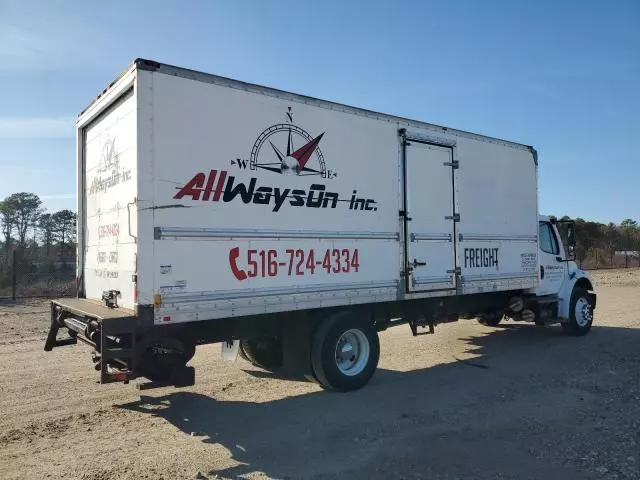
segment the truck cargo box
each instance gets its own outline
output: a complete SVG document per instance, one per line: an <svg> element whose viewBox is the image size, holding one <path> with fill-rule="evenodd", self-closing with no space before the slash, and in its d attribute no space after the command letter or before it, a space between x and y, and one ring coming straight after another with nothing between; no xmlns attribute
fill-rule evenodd
<svg viewBox="0 0 640 480"><path fill-rule="evenodd" d="M533 147L343 105L145 60L137 60L79 116L78 124L78 271L81 297L99 300L113 295L119 306L136 311L143 307L153 308L154 323L165 324L333 306L535 288L538 284L537 157Z"/></svg>

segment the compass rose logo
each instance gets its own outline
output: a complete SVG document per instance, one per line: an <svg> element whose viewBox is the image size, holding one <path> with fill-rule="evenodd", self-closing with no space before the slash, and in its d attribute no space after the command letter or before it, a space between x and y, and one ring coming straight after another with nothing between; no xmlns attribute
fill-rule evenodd
<svg viewBox="0 0 640 480"><path fill-rule="evenodd" d="M329 179L337 177L336 171L327 170L322 152L319 145L324 135L324 132L314 137L293 123L293 114L289 106L287 114L287 122L273 125L264 130L258 137L253 146L249 161L250 170L260 169L284 175L307 176L318 176Z"/></svg>

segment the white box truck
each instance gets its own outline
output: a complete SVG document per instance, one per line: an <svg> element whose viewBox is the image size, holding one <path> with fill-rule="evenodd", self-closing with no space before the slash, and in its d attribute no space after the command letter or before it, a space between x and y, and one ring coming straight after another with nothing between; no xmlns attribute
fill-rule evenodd
<svg viewBox="0 0 640 480"><path fill-rule="evenodd" d="M596 300L591 278L574 263L573 228L537 214L537 151L525 145L277 90L138 58L81 113L77 121L77 187L78 203L77 298L58 299L51 303L51 327L44 350L81 341L91 345L102 383L142 377L181 385L194 383L193 369L187 366L198 344L222 342L224 357L240 354L262 368L307 372L325 388L342 391L364 387L375 372L379 356L378 332L395 325L408 324L412 331L461 318L474 318L492 326L507 319L545 325L559 323L567 334L585 334L591 327ZM58 330L68 331L68 338L57 339Z"/></svg>

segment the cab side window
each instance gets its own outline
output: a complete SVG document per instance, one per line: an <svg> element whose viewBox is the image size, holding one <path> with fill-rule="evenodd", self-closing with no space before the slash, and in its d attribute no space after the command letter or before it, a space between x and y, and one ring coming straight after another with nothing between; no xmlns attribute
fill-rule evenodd
<svg viewBox="0 0 640 480"><path fill-rule="evenodd" d="M558 245L554 234L550 224L547 222L539 222L539 239L540 249L545 252L551 254L558 255L559 251Z"/></svg>

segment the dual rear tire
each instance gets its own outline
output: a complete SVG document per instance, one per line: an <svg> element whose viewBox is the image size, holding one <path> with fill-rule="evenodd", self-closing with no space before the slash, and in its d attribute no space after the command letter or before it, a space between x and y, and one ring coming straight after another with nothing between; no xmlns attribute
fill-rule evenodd
<svg viewBox="0 0 640 480"><path fill-rule="evenodd" d="M356 390L365 386L372 378L378 365L380 350L378 335L374 325L371 321L360 318L349 312L342 312L334 315L324 320L312 336L311 345L311 367L315 378L325 389L342 392Z"/></svg>
<svg viewBox="0 0 640 480"><path fill-rule="evenodd" d="M305 361L309 362L305 369L324 389L343 392L356 390L365 386L371 379L378 365L380 350L378 335L373 322L362 318L351 312L339 312L322 320L310 337L301 335L296 340L300 342L308 342L309 353ZM243 358L259 368L274 372L283 368L283 343L280 337L273 336L265 337L241 340L239 352Z"/></svg>
<svg viewBox="0 0 640 480"><path fill-rule="evenodd" d="M497 327L501 321L503 316L500 314L494 312L492 313L486 313L482 315L477 318L478 322L483 325L493 327Z"/></svg>
<svg viewBox="0 0 640 480"><path fill-rule="evenodd" d="M239 350L240 356L254 365L265 370L274 372L280 369L283 363L283 347L281 338L277 336L265 336L255 338L243 339L240 341Z"/></svg>

